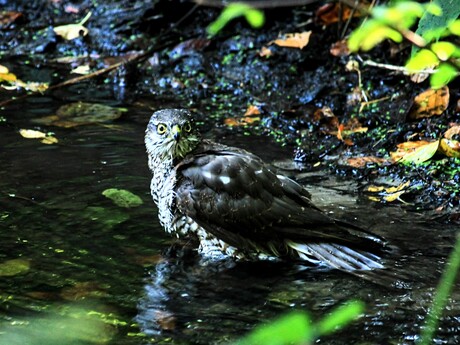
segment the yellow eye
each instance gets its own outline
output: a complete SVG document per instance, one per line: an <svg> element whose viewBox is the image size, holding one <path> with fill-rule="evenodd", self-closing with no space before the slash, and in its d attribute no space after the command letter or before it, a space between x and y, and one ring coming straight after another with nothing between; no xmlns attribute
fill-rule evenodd
<svg viewBox="0 0 460 345"><path fill-rule="evenodd" d="M186 122L183 126L183 130L186 132L191 132L192 128L192 127L190 122Z"/></svg>
<svg viewBox="0 0 460 345"><path fill-rule="evenodd" d="M161 135L165 133L167 129L167 126L165 124L161 123L159 124L158 124L156 128L157 132L157 133Z"/></svg>

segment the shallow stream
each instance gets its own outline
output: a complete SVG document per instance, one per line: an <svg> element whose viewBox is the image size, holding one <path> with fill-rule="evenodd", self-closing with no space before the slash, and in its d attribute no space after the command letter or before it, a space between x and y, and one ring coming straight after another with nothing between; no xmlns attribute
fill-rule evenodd
<svg viewBox="0 0 460 345"><path fill-rule="evenodd" d="M411 344L419 335L441 272L454 242L456 227L424 220L426 215L405 212L403 208L380 205L357 197L357 186L351 181L338 180L320 173L303 175L302 180L311 192L316 204L332 214L368 227L401 248L397 258L389 258L389 265L405 277L398 288L390 288L337 271L307 268L295 264L270 262L229 264L221 263L204 265L187 253L167 249L175 242L159 226L154 205L149 194L149 179L143 137L150 113L146 108L131 107L113 124L119 126L91 125L72 128L40 127L45 131L53 131L59 140L58 144L46 145L35 139L23 139L18 132L21 128L37 128L30 119L51 114L58 105L50 98L32 97L8 107L2 114L5 120L0 123L0 290L0 344L167 344L203 344L224 343L245 334L256 325L296 308L309 311L314 319L319 319L337 306L351 299L360 299L366 303L366 314L348 328L318 342L328 344ZM291 157L290 150L281 148L267 137L237 136L227 129L210 124L206 136L223 138L223 142L251 149L268 161L284 160ZM451 298L437 334L436 344L460 344L460 298L458 288ZM143 205L133 208L120 208L101 193L108 188L126 189L142 197Z"/></svg>

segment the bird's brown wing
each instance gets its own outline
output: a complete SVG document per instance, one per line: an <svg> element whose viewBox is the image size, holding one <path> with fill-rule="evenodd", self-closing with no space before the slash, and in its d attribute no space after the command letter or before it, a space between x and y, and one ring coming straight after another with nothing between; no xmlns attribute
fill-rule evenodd
<svg viewBox="0 0 460 345"><path fill-rule="evenodd" d="M177 180L176 191L176 203L181 212L188 215L209 232L231 245L241 248L246 240L256 243L282 242L287 240L305 243L337 243L365 249L369 244L368 234L353 226L343 226L324 214L310 202L309 193L297 183L286 177L281 177L268 168L260 158L248 152L216 144L218 148L209 147L186 158L176 168Z"/></svg>

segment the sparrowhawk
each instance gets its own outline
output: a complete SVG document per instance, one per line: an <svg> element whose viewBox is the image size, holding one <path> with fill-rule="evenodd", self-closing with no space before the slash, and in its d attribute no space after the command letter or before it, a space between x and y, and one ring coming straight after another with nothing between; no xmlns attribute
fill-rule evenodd
<svg viewBox="0 0 460 345"><path fill-rule="evenodd" d="M386 245L382 238L358 227L329 217L311 202L309 192L292 179L277 173L257 156L245 150L202 139L195 126L190 112L182 109L165 109L154 112L147 127L145 138L149 167L153 175L151 182L151 193L159 211L159 219L166 232L199 240L199 252L206 256L228 256L236 258L255 259L263 257L274 257L305 260L317 264L321 264L347 271L382 268L381 257Z"/></svg>

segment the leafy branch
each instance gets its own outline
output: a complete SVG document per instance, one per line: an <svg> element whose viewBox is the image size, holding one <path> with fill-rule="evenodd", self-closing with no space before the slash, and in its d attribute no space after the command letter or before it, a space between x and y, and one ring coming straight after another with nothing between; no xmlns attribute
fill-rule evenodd
<svg viewBox="0 0 460 345"><path fill-rule="evenodd" d="M360 50L368 51L386 39L389 39L400 44L404 39L412 44L414 48L411 56L404 68L411 74L419 73L437 66L430 80L432 87L437 88L444 86L459 75L460 65L460 48L447 40L439 40L452 36L460 36L460 21L457 17L460 13L460 3L447 10L446 6L439 6L433 3L423 4L411 1L401 1L389 6L378 6L369 11L360 6L359 10L371 16L357 29L350 36L348 44L351 51L356 52ZM419 26L416 32L410 29L419 20ZM433 18L442 18L434 25L428 24L434 22Z"/></svg>

